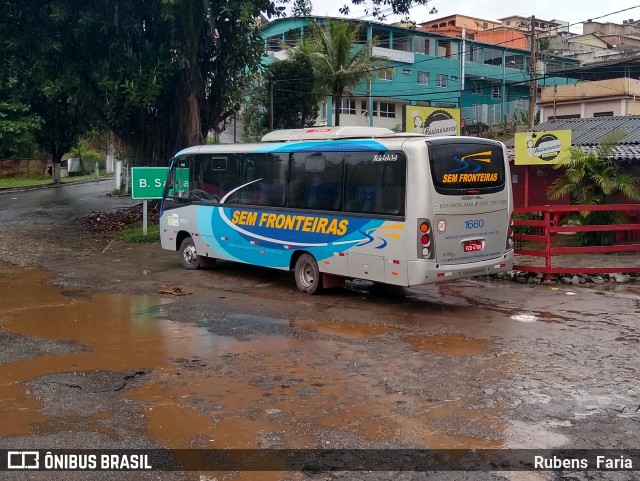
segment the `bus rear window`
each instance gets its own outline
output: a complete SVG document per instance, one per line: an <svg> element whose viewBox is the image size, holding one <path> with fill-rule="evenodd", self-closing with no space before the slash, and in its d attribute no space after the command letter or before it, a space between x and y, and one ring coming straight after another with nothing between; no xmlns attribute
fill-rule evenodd
<svg viewBox="0 0 640 481"><path fill-rule="evenodd" d="M501 191L505 184L505 161L501 144L474 142L435 142L430 142L429 151L430 167L435 189L438 193L452 195L461 195L474 191L485 194Z"/></svg>

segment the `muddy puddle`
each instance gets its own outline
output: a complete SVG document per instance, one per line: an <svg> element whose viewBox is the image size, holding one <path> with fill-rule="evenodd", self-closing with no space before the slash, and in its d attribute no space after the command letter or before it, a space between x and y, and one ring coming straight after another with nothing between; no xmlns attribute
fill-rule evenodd
<svg viewBox="0 0 640 481"><path fill-rule="evenodd" d="M487 400L487 389L503 380L515 363L513 358L497 357L492 341L453 334L419 335L406 326L304 319L280 320L253 316L231 315L224 321L237 323L237 334L218 335L210 326L185 324L168 319L167 308L170 298L69 291L47 283L52 274L37 270L0 269L0 292L11 294L0 297L0 332L23 339L35 339L51 347L27 357L17 349L13 359L4 359L0 365L0 436L11 437L37 432L40 426L55 431L54 411L43 412L41 399L28 386L35 379L57 373L134 372L145 373L141 383L112 390L113 394L141 405L146 432L152 441L171 448L264 448L412 446L434 448L494 448L504 446L507 425L502 418L509 399ZM110 413L94 412L85 415L85 424L98 428ZM272 322L280 326L276 331L252 332L254 326Z"/></svg>

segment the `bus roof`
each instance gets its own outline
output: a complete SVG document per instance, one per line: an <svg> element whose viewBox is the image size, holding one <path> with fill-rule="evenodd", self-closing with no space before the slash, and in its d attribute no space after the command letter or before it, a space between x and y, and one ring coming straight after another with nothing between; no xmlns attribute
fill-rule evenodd
<svg viewBox="0 0 640 481"><path fill-rule="evenodd" d="M363 126L339 126L337 127L312 127L301 129L294 129L278 130L268 133L261 138L262 142L282 142L304 140L325 140L348 139L355 139L400 136L404 137L409 136L423 136L420 134L414 134L403 132L399 134L388 128Z"/></svg>

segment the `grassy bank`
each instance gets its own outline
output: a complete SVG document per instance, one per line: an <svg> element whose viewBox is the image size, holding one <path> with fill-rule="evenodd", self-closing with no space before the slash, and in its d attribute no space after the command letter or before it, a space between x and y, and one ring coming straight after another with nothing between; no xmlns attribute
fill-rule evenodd
<svg viewBox="0 0 640 481"><path fill-rule="evenodd" d="M0 188L15 188L35 186L53 185L52 177L49 174L44 176L28 177L12 177L0 178ZM86 173L88 174L70 176L61 178L61 183L71 183L82 180L91 180L95 179L95 173ZM100 171L100 178L108 177L107 176L105 171Z"/></svg>

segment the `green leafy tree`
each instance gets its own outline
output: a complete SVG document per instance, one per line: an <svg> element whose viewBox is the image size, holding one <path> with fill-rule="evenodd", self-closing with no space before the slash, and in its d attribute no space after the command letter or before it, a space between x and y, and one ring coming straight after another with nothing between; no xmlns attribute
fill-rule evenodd
<svg viewBox="0 0 640 481"><path fill-rule="evenodd" d="M312 11L312 5L311 0L294 0L292 7L292 16L297 17L303 17L310 16Z"/></svg>
<svg viewBox="0 0 640 481"><path fill-rule="evenodd" d="M31 112L29 106L23 103L18 94L20 88L18 76L12 72L10 66L5 65L0 71L0 157L31 156L36 152L35 136L41 126L41 119Z"/></svg>
<svg viewBox="0 0 640 481"><path fill-rule="evenodd" d="M309 48L321 91L331 94L334 112L334 126L340 126L340 109L341 99L348 88L354 87L374 73L375 69L381 65L382 59L372 56L371 52L373 44L369 42L363 45L359 44L361 26L348 21L329 19L325 25L316 25L311 30L311 38L305 49Z"/></svg>
<svg viewBox="0 0 640 481"><path fill-rule="evenodd" d="M414 7L420 5L426 5L432 0L351 0L351 4L358 6L360 8L364 7L364 14L371 15L380 20L384 20L388 14L404 16L405 20L409 18L409 10ZM341 14L348 16L351 12L351 7L347 1L339 10ZM437 13L436 8L431 8L429 14Z"/></svg>
<svg viewBox="0 0 640 481"><path fill-rule="evenodd" d="M243 142L259 142L262 136L269 132L269 119L268 115L269 103L269 94L265 79L260 75L255 79L250 88L243 107L242 119L243 123Z"/></svg>
<svg viewBox="0 0 640 481"><path fill-rule="evenodd" d="M232 116L245 88L260 64L264 50L258 17L277 15L284 0L246 0L242 2L223 0L150 0L130 2L111 0L92 2L81 0L4 0L0 20L0 60L15 59L23 69L22 81L29 89L20 100L42 119L42 135L39 139L57 164L64 152L76 143L78 137L97 121L115 133L128 148L129 155L138 161L150 164L164 163L178 149L202 142L210 131L220 131ZM400 15L416 4L425 4L428 0L413 2L406 0L351 0L355 5L370 4L382 14L387 7Z"/></svg>
<svg viewBox="0 0 640 481"><path fill-rule="evenodd" d="M80 136L92 127L93 119L90 113L91 98L85 86L83 61L71 53L79 47L74 44L67 21L74 6L63 2L44 2L7 0L4 5L10 15L0 22L0 38L4 39L5 48L2 52L2 64L9 63L20 69L18 88L20 99L39 120L39 127L33 134L34 141L50 155L54 166L54 183L59 182L59 169L62 157L77 141Z"/></svg>
<svg viewBox="0 0 640 481"><path fill-rule="evenodd" d="M613 132L602 139L597 150L586 152L580 149L572 149L570 158L564 162L554 165L555 169L564 169L563 174L550 185L547 193L550 199L555 200L568 196L571 205L600 205L606 203L607 198L615 194L620 194L631 200L640 200L640 183L637 177L625 171L620 164L610 157L612 150L627 134L619 132ZM606 225L616 223L621 223L625 220L618 213L610 211L590 212L585 211L573 216L569 219L584 225ZM610 232L580 232L578 236L578 242L582 245L611 245L615 238L614 233Z"/></svg>
<svg viewBox="0 0 640 481"><path fill-rule="evenodd" d="M86 35L102 37L102 41L96 43L96 53L90 56L93 74L91 80L99 99L103 117L111 130L132 147L130 155L143 163L163 163L178 149L203 142L209 132L219 132L233 115L248 81L259 65L263 47L256 19L262 11L273 14L276 6L268 0L254 0L242 2L229 2L222 0L158 0L147 2L122 2L107 0L98 6L87 4L83 18L90 18L91 28L84 31ZM118 11L118 25L113 24L113 11Z"/></svg>
<svg viewBox="0 0 640 481"><path fill-rule="evenodd" d="M315 83L313 66L309 57L290 49L291 57L286 60L277 60L269 66L254 85L249 96L243 116L245 134L244 138L250 141L256 141L269 131L271 106L273 106L273 129L286 129L301 128L314 125L318 115L317 95L314 91Z"/></svg>
<svg viewBox="0 0 640 481"><path fill-rule="evenodd" d="M298 54L287 60L277 61L270 65L267 72L273 85L273 99L274 129L303 128L314 124L318 115L318 98L314 92L315 84L313 65L308 57Z"/></svg>

